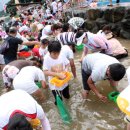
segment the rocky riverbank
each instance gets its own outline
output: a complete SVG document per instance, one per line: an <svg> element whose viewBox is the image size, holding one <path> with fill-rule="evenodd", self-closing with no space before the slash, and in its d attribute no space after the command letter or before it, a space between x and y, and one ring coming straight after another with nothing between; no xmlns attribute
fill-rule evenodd
<svg viewBox="0 0 130 130"><path fill-rule="evenodd" d="M94 33L95 33L103 27L101 26L108 24L106 25L111 25L112 29L112 30L116 35L121 37L123 38L130 39L130 3L125 3L127 4L121 4L117 6L118 5L116 5L112 7L107 7L89 8L79 9L75 8L67 10L65 13L65 21L72 17L72 13L75 17L81 17L85 19L85 23L84 28Z"/></svg>

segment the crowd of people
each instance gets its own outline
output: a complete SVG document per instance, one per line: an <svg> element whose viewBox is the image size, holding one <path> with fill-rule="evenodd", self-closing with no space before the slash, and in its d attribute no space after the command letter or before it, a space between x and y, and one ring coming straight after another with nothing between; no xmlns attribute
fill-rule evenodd
<svg viewBox="0 0 130 130"><path fill-rule="evenodd" d="M103 80L108 80L111 86L114 87L118 86L118 82L125 76L126 70L119 60L128 56L128 52L126 48L122 46L120 42L115 38L111 30L110 26L106 25L100 30L95 34L91 32L86 31L82 28L83 26L77 28L76 30L71 26L67 23L63 23L62 11L63 11L62 5L61 1L58 1L58 8L56 8L57 3L54 0L51 4L47 4L44 9L40 6L35 7L35 9L29 9L21 12L17 18L11 16L11 20L5 28L1 26L0 31L0 35L3 40L2 44L0 44L0 63L1 67L4 86L6 93L0 96L0 107L6 106L1 110L0 115L0 130L32 130L33 125L32 120L39 121L40 125L38 124L39 129L43 128L45 130L51 130L50 124L42 108L33 97L37 97L44 101L45 94L44 96L42 89L48 89L48 86L53 95L55 100L54 104L57 105L56 97L57 91L62 101L63 97L67 99L71 98L71 94L69 90L69 82L65 83L61 87L57 87L56 84L51 84L50 80L54 77L58 77L61 81L67 78L64 72L71 72L75 80L77 78L75 62L74 57L76 51L75 46L79 46L82 44L84 45L84 49L80 60L81 66L81 72L83 87L81 94L84 99L88 98L88 95L91 89L95 94L101 101L105 102L107 101L107 97L99 92L96 86L96 82ZM31 54L28 58L24 57L25 58L20 59L19 53L26 52ZM40 89L36 84L37 80L42 84ZM87 54L90 50L93 54ZM45 77L49 80L47 82ZM50 10L50 6L52 7Z"/></svg>

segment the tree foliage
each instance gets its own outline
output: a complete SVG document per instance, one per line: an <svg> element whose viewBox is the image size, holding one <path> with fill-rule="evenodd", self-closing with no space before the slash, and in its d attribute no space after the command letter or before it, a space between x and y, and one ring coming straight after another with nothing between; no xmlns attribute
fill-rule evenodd
<svg viewBox="0 0 130 130"><path fill-rule="evenodd" d="M15 4L15 0L11 0L5 5L7 5L6 12L11 14L12 15L16 15L17 11L17 10L16 6L11 6L11 4ZM19 0L19 3L23 4L33 2L43 2L45 0Z"/></svg>
<svg viewBox="0 0 130 130"><path fill-rule="evenodd" d="M12 15L16 15L17 9L15 6L10 6L10 4L14 4L15 2L15 0L13 0L9 1L6 5L7 5L6 10L6 12Z"/></svg>

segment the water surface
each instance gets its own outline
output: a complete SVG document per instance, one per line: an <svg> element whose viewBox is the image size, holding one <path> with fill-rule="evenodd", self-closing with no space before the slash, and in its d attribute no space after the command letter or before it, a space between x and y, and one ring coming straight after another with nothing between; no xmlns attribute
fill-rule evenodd
<svg viewBox="0 0 130 130"><path fill-rule="evenodd" d="M118 108L116 104L113 102L108 100L108 102L106 103L102 103L91 91L88 100L83 100L81 96L82 85L81 76L81 66L79 62L79 59L81 55L81 52L77 52L75 56L75 60L77 71L77 75L78 77L76 81L72 80L70 83L70 90L71 98L68 100L64 100L65 103L69 110L73 120L71 124L72 125L65 125L62 121L59 115L57 108L54 104L54 100L52 94L49 90L44 90L44 92L46 96L46 100L45 102L41 101L40 102L51 124L52 130L122 130L126 129L126 125L124 121L123 122L124 115ZM110 87L108 82L106 81L102 81L97 84L97 86L101 93L102 93L107 96L109 92L114 91L113 88ZM120 81L118 89L121 90L125 88L128 84L126 77L126 76L121 80L123 81ZM128 50L130 53L130 40L128 40L120 39L121 42ZM129 57L127 58L121 60L123 66L124 64L126 68L130 65L130 61Z"/></svg>

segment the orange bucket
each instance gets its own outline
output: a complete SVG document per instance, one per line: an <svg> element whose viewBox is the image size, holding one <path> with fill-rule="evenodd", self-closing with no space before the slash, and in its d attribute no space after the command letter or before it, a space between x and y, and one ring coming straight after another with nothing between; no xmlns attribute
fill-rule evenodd
<svg viewBox="0 0 130 130"><path fill-rule="evenodd" d="M63 72L66 76L66 78L62 80L57 77L52 78L50 81L51 84L55 85L55 86L60 88L61 87L68 82L69 82L72 77L72 73L70 72Z"/></svg>

